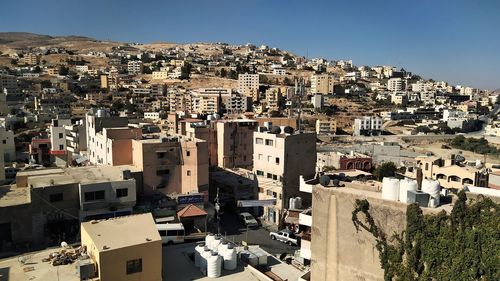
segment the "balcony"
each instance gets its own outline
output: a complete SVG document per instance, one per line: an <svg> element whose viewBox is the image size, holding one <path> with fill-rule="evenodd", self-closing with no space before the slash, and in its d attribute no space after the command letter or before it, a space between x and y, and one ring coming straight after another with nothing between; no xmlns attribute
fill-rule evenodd
<svg viewBox="0 0 500 281"><path fill-rule="evenodd" d="M311 209L309 209L299 214L299 224L311 227L312 225L312 216Z"/></svg>

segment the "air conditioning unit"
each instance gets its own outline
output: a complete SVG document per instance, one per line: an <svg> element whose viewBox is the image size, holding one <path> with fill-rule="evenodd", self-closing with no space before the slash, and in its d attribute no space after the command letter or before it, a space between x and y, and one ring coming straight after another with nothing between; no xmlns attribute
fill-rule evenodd
<svg viewBox="0 0 500 281"><path fill-rule="evenodd" d="M94 263L90 260L88 259L86 260L79 260L76 264L77 273L79 276L81 281L88 280L97 276Z"/></svg>

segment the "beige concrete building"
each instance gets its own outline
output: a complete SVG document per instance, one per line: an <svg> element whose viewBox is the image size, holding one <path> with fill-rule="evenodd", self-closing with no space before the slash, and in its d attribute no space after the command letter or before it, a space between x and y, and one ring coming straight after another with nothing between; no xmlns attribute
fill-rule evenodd
<svg viewBox="0 0 500 281"><path fill-rule="evenodd" d="M442 188L447 188L462 189L466 185L471 185L479 187L488 187L488 175L482 167L476 167L476 162L470 163L473 165L468 165L465 163L460 163L456 162L453 155L449 160L434 156L420 156L415 159L417 163L412 167L408 167L406 171L405 176L416 179L417 178L418 170L421 170L423 178L434 179L438 180Z"/></svg>
<svg viewBox="0 0 500 281"><path fill-rule="evenodd" d="M116 218L100 221L92 221L81 224L81 244L86 247L88 254L96 265L98 275L100 281L114 281L118 280L123 281L162 281L162 243L151 213Z"/></svg>
<svg viewBox="0 0 500 281"><path fill-rule="evenodd" d="M251 74L245 73L247 74L239 74L238 77L238 92L248 97L251 97L253 101L258 101L259 99L259 74Z"/></svg>
<svg viewBox="0 0 500 281"><path fill-rule="evenodd" d="M311 76L311 94L325 94L323 95L332 94L334 91L334 85L335 79L333 75L323 74L316 74Z"/></svg>
<svg viewBox="0 0 500 281"><path fill-rule="evenodd" d="M265 97L265 101L269 110L279 110L280 108L283 104L283 95L280 88L268 88L270 89L266 90Z"/></svg>
<svg viewBox="0 0 500 281"><path fill-rule="evenodd" d="M31 53L27 53L29 54L25 54L21 59L21 63L27 65L35 65L39 64L40 60L40 58L38 55Z"/></svg>
<svg viewBox="0 0 500 281"><path fill-rule="evenodd" d="M316 134L336 134L337 129L337 125L336 120L332 119L317 119L316 122Z"/></svg>
<svg viewBox="0 0 500 281"><path fill-rule="evenodd" d="M314 175L316 163L316 134L312 133L300 134L290 134L280 133L276 134L266 131L254 132L253 138L254 148L254 165L253 170L259 184L259 199L269 199L273 198L277 200L276 206L266 206L264 209L264 215L265 219L274 224L281 225L284 213L283 210L289 208L288 203L290 198L300 196L299 185L299 175Z"/></svg>
<svg viewBox="0 0 500 281"><path fill-rule="evenodd" d="M216 123L217 133L217 146L218 166L222 168L244 168L251 169L253 162L253 134L257 127L257 123L255 120L236 119L232 120L221 120Z"/></svg>
<svg viewBox="0 0 500 281"><path fill-rule="evenodd" d="M151 194L155 192L161 192L168 195L179 194L184 194L190 192L208 192L208 167L209 167L207 142L199 139L185 137L178 135L172 137L160 137L160 139L152 139L132 140L133 162L138 169L143 171L143 184L144 190L140 191L145 194Z"/></svg>

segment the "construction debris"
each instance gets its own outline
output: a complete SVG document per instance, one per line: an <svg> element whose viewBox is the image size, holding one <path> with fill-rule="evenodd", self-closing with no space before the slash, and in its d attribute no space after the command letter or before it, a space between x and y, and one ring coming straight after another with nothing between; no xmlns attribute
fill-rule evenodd
<svg viewBox="0 0 500 281"><path fill-rule="evenodd" d="M44 262L49 262L54 266L72 264L75 260L88 258L88 256L86 252L86 247L79 247L75 249L67 246L57 252L54 252L50 253L48 257L41 260Z"/></svg>

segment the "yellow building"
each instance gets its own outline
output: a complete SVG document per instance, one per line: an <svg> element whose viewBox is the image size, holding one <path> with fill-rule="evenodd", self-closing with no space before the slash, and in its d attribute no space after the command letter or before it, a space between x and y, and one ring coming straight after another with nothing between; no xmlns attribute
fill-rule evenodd
<svg viewBox="0 0 500 281"><path fill-rule="evenodd" d="M81 224L81 244L86 247L88 254L96 265L97 272L100 281L139 281L158 281L162 280L162 243L151 213L134 215L105 220L85 222Z"/></svg>

